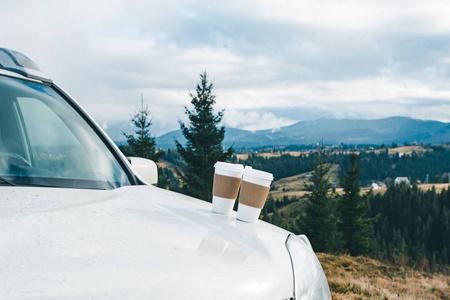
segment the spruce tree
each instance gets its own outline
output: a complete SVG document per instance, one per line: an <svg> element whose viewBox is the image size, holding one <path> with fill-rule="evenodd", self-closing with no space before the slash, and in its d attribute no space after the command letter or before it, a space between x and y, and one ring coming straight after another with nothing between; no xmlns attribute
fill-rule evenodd
<svg viewBox="0 0 450 300"><path fill-rule="evenodd" d="M350 166L347 167L343 183L344 193L339 202L340 219L339 228L343 238L344 244L344 248L352 255L368 254L373 248L373 225L374 219L367 216L367 214L370 209L369 196L360 194L361 189L359 181L362 172L362 168L357 163L359 157L355 154L350 154L349 156Z"/></svg>
<svg viewBox="0 0 450 300"><path fill-rule="evenodd" d="M127 145L122 145L118 148L127 156L134 156L149 159L157 163L164 153L161 151L157 152L156 147L155 138L150 135L150 128L152 124L150 117L150 111L148 107L143 105L143 98L141 94L141 107L137 106L134 113L131 117L131 120L136 128L135 134L123 133L127 140ZM162 168L158 166L158 181L157 186L163 188L176 190L178 186L178 181L171 170L166 168Z"/></svg>
<svg viewBox="0 0 450 300"><path fill-rule="evenodd" d="M152 124L150 117L150 111L147 106L143 106L143 99L141 94L141 107L138 106L132 116L131 120L136 128L135 134L123 133L126 138L127 138L128 148L121 148L125 153L123 154L130 156L135 156L150 159L157 162L163 153L161 152L156 152L155 142L155 138L150 135L149 129Z"/></svg>
<svg viewBox="0 0 450 300"><path fill-rule="evenodd" d="M179 121L181 130L187 141L185 147L175 139L176 146L179 153L186 163L184 170L184 174L181 175L183 191L189 195L211 202L214 171L214 164L218 161L225 161L230 158L233 152L232 146L225 153L221 145L225 135L225 129L222 125L219 129L218 125L222 119L224 114L223 110L215 114L212 107L215 103L215 96L213 93L213 83L209 83L206 71L200 74L200 81L197 85L195 93L190 93L191 103L194 107L193 111L185 107L185 112L189 119L190 124L186 126L183 122Z"/></svg>
<svg viewBox="0 0 450 300"><path fill-rule="evenodd" d="M315 251L320 252L335 252L340 250L340 241L339 234L337 230L337 223L338 219L336 215L336 205L330 191L328 179L331 166L325 162L325 152L322 143L317 158L313 163L312 182L314 184L309 187L310 192L305 203L304 214L299 220L299 227L302 233L308 236Z"/></svg>

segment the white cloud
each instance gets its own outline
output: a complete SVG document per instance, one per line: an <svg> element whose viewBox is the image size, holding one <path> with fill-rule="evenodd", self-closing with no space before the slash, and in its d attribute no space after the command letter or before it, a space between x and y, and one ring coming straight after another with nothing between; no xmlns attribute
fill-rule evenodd
<svg viewBox="0 0 450 300"><path fill-rule="evenodd" d="M229 127L236 128L253 131L257 130L268 129L278 129L281 127L290 125L296 122L292 120L285 118L281 118L277 117L272 113L260 113L256 112L248 111L227 110L224 115L223 121L224 125Z"/></svg>
<svg viewBox="0 0 450 300"><path fill-rule="evenodd" d="M309 106L326 106L345 103L366 103L371 104L378 101L395 101L399 103L408 104L408 99L412 98L449 99L450 104L450 89L440 89L433 85L426 82L411 79L379 77L337 81L318 81L302 82L297 84L262 87L259 89L230 89L225 92L221 92L223 98L227 99L227 107L235 109L241 108L248 109L252 107ZM223 104L222 100L218 100L218 103Z"/></svg>
<svg viewBox="0 0 450 300"><path fill-rule="evenodd" d="M372 30L388 26L395 26L390 29L408 31L442 33L450 31L450 25L448 18L450 12L450 8L445 0L431 1L390 1L386 0L374 1L342 0L344 1L323 0L319 2L313 1L280 0L275 2L270 0L258 1L258 5L253 6L253 10L262 18L279 22L288 22L302 24L335 30L348 30L365 31ZM254 0L246 1L249 7L254 4Z"/></svg>

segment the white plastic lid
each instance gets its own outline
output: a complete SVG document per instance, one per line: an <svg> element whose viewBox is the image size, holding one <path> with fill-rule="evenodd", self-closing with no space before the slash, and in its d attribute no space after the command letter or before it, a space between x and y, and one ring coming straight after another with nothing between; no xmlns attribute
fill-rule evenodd
<svg viewBox="0 0 450 300"><path fill-rule="evenodd" d="M244 173L250 175L261 178L262 179L273 180L273 174L271 173L258 170L252 169L252 167L245 167Z"/></svg>
<svg viewBox="0 0 450 300"><path fill-rule="evenodd" d="M214 164L215 170L215 174L226 176L234 177L238 178L242 178L243 173L244 169L243 165L238 164L234 164L222 162L216 162L215 166Z"/></svg>
<svg viewBox="0 0 450 300"><path fill-rule="evenodd" d="M223 162L216 162L214 166L217 170L218 168L230 171L241 172L244 170L244 166L241 164L235 164Z"/></svg>
<svg viewBox="0 0 450 300"><path fill-rule="evenodd" d="M243 177L243 181L245 181L259 185L270 187L271 183L273 179L273 175L270 173L249 168L246 167L244 171Z"/></svg>

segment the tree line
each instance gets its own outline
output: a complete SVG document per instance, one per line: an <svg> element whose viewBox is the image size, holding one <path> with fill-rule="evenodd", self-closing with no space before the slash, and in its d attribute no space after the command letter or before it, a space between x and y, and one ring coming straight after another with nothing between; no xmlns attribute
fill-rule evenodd
<svg viewBox="0 0 450 300"><path fill-rule="evenodd" d="M389 154L387 147L378 152L363 150L358 151L360 163L363 167L360 179L361 184L368 185L375 181L386 181L387 183L393 180L397 177L407 177L412 182L420 181L424 182L428 174L429 176L429 183L445 183L450 182L449 171L450 173L450 148L440 145L427 145L423 153L418 153L414 151L409 154L403 154L397 153ZM257 168L274 174L274 180L292 176L311 171L313 162L315 156L314 152L306 153L297 156L293 156L289 154L281 154L281 156L267 157L256 154L250 154L247 159L238 159L235 157L231 159L238 163L255 166ZM346 168L350 165L348 151L328 151L324 149L330 163L340 165L338 174L340 178L344 177Z"/></svg>
<svg viewBox="0 0 450 300"><path fill-rule="evenodd" d="M430 145L425 148L426 152L420 153L414 152L402 155L398 153L389 155L387 148L379 153L368 151L362 151L360 154L360 160L364 167L364 171L361 175L361 181L366 183L373 180L382 181L388 179L394 179L397 177L405 177L409 178L411 182L415 182L419 181L424 182L428 173L430 183L434 183L449 182L449 178L445 174L450 171L450 149L440 145ZM341 160L343 169L347 166L346 160Z"/></svg>

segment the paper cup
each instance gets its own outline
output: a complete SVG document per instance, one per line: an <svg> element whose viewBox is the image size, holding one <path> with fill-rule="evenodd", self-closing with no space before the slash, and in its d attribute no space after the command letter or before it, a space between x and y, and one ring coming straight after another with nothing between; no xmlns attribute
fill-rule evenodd
<svg viewBox="0 0 450 300"><path fill-rule="evenodd" d="M242 179L244 169L243 165L238 164L234 164L222 162L217 162L214 167L215 167L214 181L213 190L213 196L212 211L221 214L228 214L232 211L239 189Z"/></svg>
<svg viewBox="0 0 450 300"><path fill-rule="evenodd" d="M258 219L266 200L270 189L270 185L273 179L273 174L249 168L246 167L244 171L239 198L239 204L237 214L237 219L243 221L251 223L255 223Z"/></svg>

